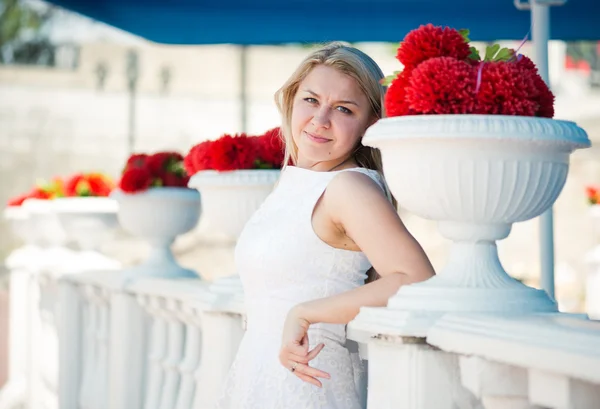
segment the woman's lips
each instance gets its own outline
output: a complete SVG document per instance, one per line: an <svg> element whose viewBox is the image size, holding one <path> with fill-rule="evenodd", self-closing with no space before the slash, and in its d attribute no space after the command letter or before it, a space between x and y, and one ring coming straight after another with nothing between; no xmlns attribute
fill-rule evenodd
<svg viewBox="0 0 600 409"><path fill-rule="evenodd" d="M326 143L331 141L331 140L305 131L305 133L310 140L316 143Z"/></svg>

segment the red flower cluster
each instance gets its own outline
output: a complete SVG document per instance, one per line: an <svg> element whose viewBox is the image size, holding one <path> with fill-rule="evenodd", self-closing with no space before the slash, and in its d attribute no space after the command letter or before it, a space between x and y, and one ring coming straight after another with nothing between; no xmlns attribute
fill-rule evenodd
<svg viewBox="0 0 600 409"><path fill-rule="evenodd" d="M133 154L128 158L119 183L119 188L126 193L133 193L143 191L153 187L186 187L189 181L189 177L184 168L183 162L184 160L183 156L177 152L159 152L152 155L142 154Z"/></svg>
<svg viewBox="0 0 600 409"><path fill-rule="evenodd" d="M465 62L449 57L439 57L426 60L415 68L410 78L409 85L405 89L405 103L411 110L423 114L462 114L473 112L475 104L475 95L476 79L472 74L472 67Z"/></svg>
<svg viewBox="0 0 600 409"><path fill-rule="evenodd" d="M233 135L225 134L213 141L204 141L194 146L184 159L184 167L191 176L197 172L205 170L228 171L247 169L281 169L284 158L284 148L279 128L274 128L259 136L249 136L244 133Z"/></svg>
<svg viewBox="0 0 600 409"><path fill-rule="evenodd" d="M586 193L587 199L589 204L594 205L600 205L600 186L588 186L586 189Z"/></svg>
<svg viewBox="0 0 600 409"><path fill-rule="evenodd" d="M64 187L64 195L68 197L105 197L109 195L114 188L114 183L110 177L100 173L77 173L66 180Z"/></svg>
<svg viewBox="0 0 600 409"><path fill-rule="evenodd" d="M29 199L33 199L48 200L54 197L51 192L49 192L38 186L35 186L32 190L27 193L23 194L10 198L7 202L7 206L21 206L25 200Z"/></svg>
<svg viewBox="0 0 600 409"><path fill-rule="evenodd" d="M440 57L450 57L462 61L467 59L471 52L470 47L461 33L454 29L438 27L431 24L421 26L417 29L410 32L406 35L401 45L398 49L396 58L403 64L405 68L410 70L415 68L421 63L431 58Z"/></svg>
<svg viewBox="0 0 600 409"><path fill-rule="evenodd" d="M114 187L114 182L105 174L97 173L77 173L65 179L61 177L56 177L49 181L40 181L27 193L8 199L7 206L20 206L26 200L30 198L46 200L63 197L75 197L108 196Z"/></svg>
<svg viewBox="0 0 600 409"><path fill-rule="evenodd" d="M397 58L404 66L404 70L392 80L385 97L385 108L388 116L394 116L428 114L485 114L554 117L554 96L540 76L534 63L528 58L517 54L515 50L501 49L496 45L488 47L485 58L482 62L476 49L469 46L468 32L449 28L435 27L430 24L409 32L398 49Z"/></svg>

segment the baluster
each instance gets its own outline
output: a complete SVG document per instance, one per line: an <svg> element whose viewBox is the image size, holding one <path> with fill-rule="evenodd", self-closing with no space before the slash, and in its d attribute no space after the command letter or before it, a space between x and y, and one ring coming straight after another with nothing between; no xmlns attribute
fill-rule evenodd
<svg viewBox="0 0 600 409"><path fill-rule="evenodd" d="M163 300L159 297L151 297L149 301L148 311L153 318L150 344L151 346L151 352L148 358L149 368L149 380L147 384L147 392L145 405L145 409L158 409L159 407L164 376L164 372L161 363L166 353L167 327L163 312Z"/></svg>
<svg viewBox="0 0 600 409"><path fill-rule="evenodd" d="M117 290L110 294L109 325L108 333L109 339L109 358L108 403L107 408L114 409L137 409L142 408L146 393L147 355L147 347L150 337L147 333L147 325L149 318L145 308L147 297Z"/></svg>
<svg viewBox="0 0 600 409"><path fill-rule="evenodd" d="M100 390L100 385L102 378L102 345L104 318L101 294L101 289L95 287L92 300L96 316L93 334L94 338L94 366L92 370L92 385L90 388L90 396L89 407L92 409L102 409L106 407L102 406L102 390Z"/></svg>
<svg viewBox="0 0 600 409"><path fill-rule="evenodd" d="M87 409L91 408L93 398L94 378L93 379L96 363L96 343L95 330L97 323L97 310L93 298L93 287L86 285L83 290L85 301L85 312L87 320L84 343L83 378L80 395L79 404L82 409Z"/></svg>
<svg viewBox="0 0 600 409"><path fill-rule="evenodd" d="M162 393L160 407L162 409L171 409L176 405L177 396L180 380L179 366L183 357L183 350L185 335L185 328L179 317L180 302L176 300L168 299L165 304L168 330L167 337L167 344L168 348L166 356L162 363L164 371L165 380Z"/></svg>
<svg viewBox="0 0 600 409"><path fill-rule="evenodd" d="M76 284L62 280L59 284L59 309L60 325L58 325L59 337L59 381L58 385L59 391L59 408L64 409L79 409L78 400L82 385L82 370L85 364L85 352L83 348L85 341L81 335L87 336L83 323L88 322L85 311L87 306L82 299L80 289Z"/></svg>
<svg viewBox="0 0 600 409"><path fill-rule="evenodd" d="M107 289L102 289L98 296L99 319L97 337L98 353L97 370L95 380L96 389L95 392L96 398L95 402L97 409L104 409L108 407L108 355L109 325L109 308L108 299L109 295Z"/></svg>
<svg viewBox="0 0 600 409"><path fill-rule="evenodd" d="M201 316L202 322L202 340L201 361L195 374L196 385L195 399L193 408L204 409L211 406L217 399L221 392L224 381L238 349L243 333L242 319L241 315L228 313L214 312L203 312Z"/></svg>
<svg viewBox="0 0 600 409"><path fill-rule="evenodd" d="M184 358L179 367L181 374L181 384L175 409L188 409L192 408L193 401L194 397L195 387L194 371L198 368L200 361L201 339L200 322L199 317L193 308L183 304L182 311L186 327L185 353Z"/></svg>

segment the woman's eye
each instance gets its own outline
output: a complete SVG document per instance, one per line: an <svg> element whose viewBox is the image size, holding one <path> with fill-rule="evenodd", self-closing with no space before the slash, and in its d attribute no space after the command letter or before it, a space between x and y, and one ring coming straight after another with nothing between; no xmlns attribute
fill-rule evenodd
<svg viewBox="0 0 600 409"><path fill-rule="evenodd" d="M337 109L341 112L347 114L352 114L352 111L345 107L341 106L340 105Z"/></svg>
<svg viewBox="0 0 600 409"><path fill-rule="evenodd" d="M316 99L311 97L308 97L304 99L306 102L313 104L318 102L317 101Z"/></svg>

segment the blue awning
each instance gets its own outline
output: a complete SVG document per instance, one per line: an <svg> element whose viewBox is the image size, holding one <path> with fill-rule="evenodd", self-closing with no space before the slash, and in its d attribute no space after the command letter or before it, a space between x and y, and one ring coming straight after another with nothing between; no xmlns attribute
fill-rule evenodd
<svg viewBox="0 0 600 409"><path fill-rule="evenodd" d="M323 42L337 40L353 42L362 41L400 41L408 31L426 23L471 29L471 40L488 41L506 39L522 39L530 28L530 12L516 10L512 0L258 0L252 1L230 0L50 0L55 4L156 42L171 44L273 44L299 42ZM569 0L565 5L551 8L551 38L566 40L600 40L600 0Z"/></svg>

